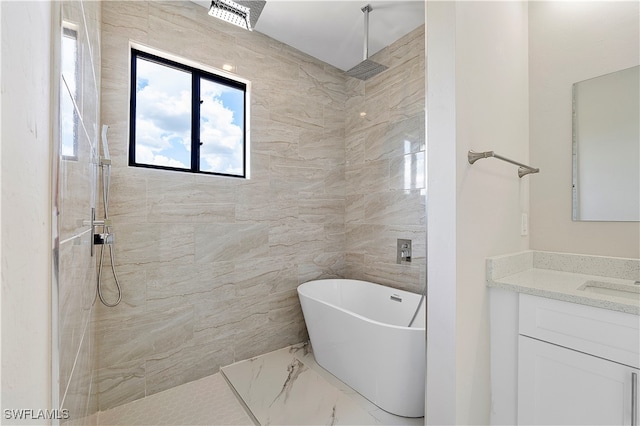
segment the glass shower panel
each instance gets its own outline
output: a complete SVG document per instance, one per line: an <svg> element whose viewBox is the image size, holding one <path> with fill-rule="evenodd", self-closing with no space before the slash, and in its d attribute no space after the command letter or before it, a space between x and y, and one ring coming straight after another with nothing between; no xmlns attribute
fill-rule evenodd
<svg viewBox="0 0 640 426"><path fill-rule="evenodd" d="M55 65L58 94L56 109L58 125L55 162L52 168L57 172L53 177L54 218L54 236L58 236L53 247L53 301L52 323L57 325L52 356L57 362L57 371L51 372L54 378L52 394L54 408L62 410L66 424L84 424L83 419L97 410L97 401L95 385L96 371L96 344L91 323L95 313L96 267L95 257L91 257L92 236L88 224L92 209L96 205L97 183L97 162L99 103L99 56L94 55L99 49L99 40L91 40L87 33L99 31L97 17L102 9L100 3L88 1L65 1L52 4L55 12L60 14L55 47L53 51L57 52Z"/></svg>

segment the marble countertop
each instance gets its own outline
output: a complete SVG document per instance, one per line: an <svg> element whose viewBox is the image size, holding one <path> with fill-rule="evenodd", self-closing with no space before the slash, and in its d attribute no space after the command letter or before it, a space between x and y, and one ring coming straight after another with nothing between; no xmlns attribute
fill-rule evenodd
<svg viewBox="0 0 640 426"><path fill-rule="evenodd" d="M488 286L528 294L617 311L633 314L640 315L640 293L638 300L610 295L589 292L578 289L588 281L609 283L613 285L633 285L633 281L629 280L545 269L531 268L520 272L495 279L490 278L486 281Z"/></svg>

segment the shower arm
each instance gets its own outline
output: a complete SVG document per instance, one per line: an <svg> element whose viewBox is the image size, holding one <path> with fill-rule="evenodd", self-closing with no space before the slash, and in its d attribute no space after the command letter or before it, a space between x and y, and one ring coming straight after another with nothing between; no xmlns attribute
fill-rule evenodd
<svg viewBox="0 0 640 426"><path fill-rule="evenodd" d="M369 12L372 10L370 4L368 4L361 9L365 16L364 23L364 52L363 54L364 58L362 59L367 60L368 58L368 44L369 22Z"/></svg>

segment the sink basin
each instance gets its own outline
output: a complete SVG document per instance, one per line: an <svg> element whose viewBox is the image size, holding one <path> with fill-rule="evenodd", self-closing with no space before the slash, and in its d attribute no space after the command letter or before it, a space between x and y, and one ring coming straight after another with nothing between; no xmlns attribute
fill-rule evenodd
<svg viewBox="0 0 640 426"><path fill-rule="evenodd" d="M631 284L620 284L601 281L593 281L589 280L582 285L577 289L587 292L600 294L624 298L640 302L640 286Z"/></svg>

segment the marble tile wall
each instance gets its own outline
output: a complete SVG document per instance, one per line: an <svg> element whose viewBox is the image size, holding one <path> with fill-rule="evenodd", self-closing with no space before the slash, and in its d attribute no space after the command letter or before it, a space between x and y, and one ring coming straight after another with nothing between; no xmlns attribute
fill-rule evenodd
<svg viewBox="0 0 640 426"><path fill-rule="evenodd" d="M59 392L60 408L68 410L69 418L62 422L66 424L86 425L88 416L97 411L97 399L96 386L97 374L96 341L94 332L96 267L95 258L90 255L90 229L81 222L90 218L90 209L95 201L97 187L95 169L92 165L96 160L100 111L100 35L101 7L97 1L62 1L55 10L59 11L63 25L74 29L77 33L78 66L75 95L61 80L60 89L60 99L73 98L78 119L77 142L77 158L72 159L60 157L58 167L58 232L59 238L58 277L58 314ZM66 74L63 68L63 75L70 85L75 76Z"/></svg>
<svg viewBox="0 0 640 426"><path fill-rule="evenodd" d="M108 124L113 170L109 213L114 222L116 266L123 290L123 301L117 308L98 307L97 331L99 359L99 407L101 411L217 372L220 367L308 339L296 291L297 284L312 279L344 276L346 233L344 218L346 209L345 180L346 77L336 69L255 31L250 33L208 16L206 9L191 2L102 1L102 123ZM251 81L251 180L246 180L131 167L127 166L130 40L220 70L225 63L233 64L238 75ZM113 280L107 273L105 297L114 297Z"/></svg>
<svg viewBox="0 0 640 426"><path fill-rule="evenodd" d="M349 278L362 279L420 293L426 280L425 153L425 50L424 25L374 55L371 59L390 68L365 82L350 78L347 82L345 145L345 177L346 181L345 196L346 274ZM412 239L413 258L410 264L396 264L396 242L397 238Z"/></svg>
<svg viewBox="0 0 640 426"><path fill-rule="evenodd" d="M208 16L203 8L191 2L150 2L102 1L102 123L108 124L113 168L110 210L116 236L116 266L123 290L123 302L116 308L99 307L95 325L98 341L98 398L100 411L218 372L219 367L308 339L296 291L297 284L313 279L339 277L360 278L419 292L425 275L424 158L424 32L423 26L377 54L375 60L391 65L389 70L365 83L345 77L343 72L257 32L250 33ZM251 81L251 180L244 180L131 167L127 166L130 40L217 69L230 62L238 75ZM412 266L395 265L396 237L413 239L414 259ZM105 296L115 298L113 278L106 274Z"/></svg>

